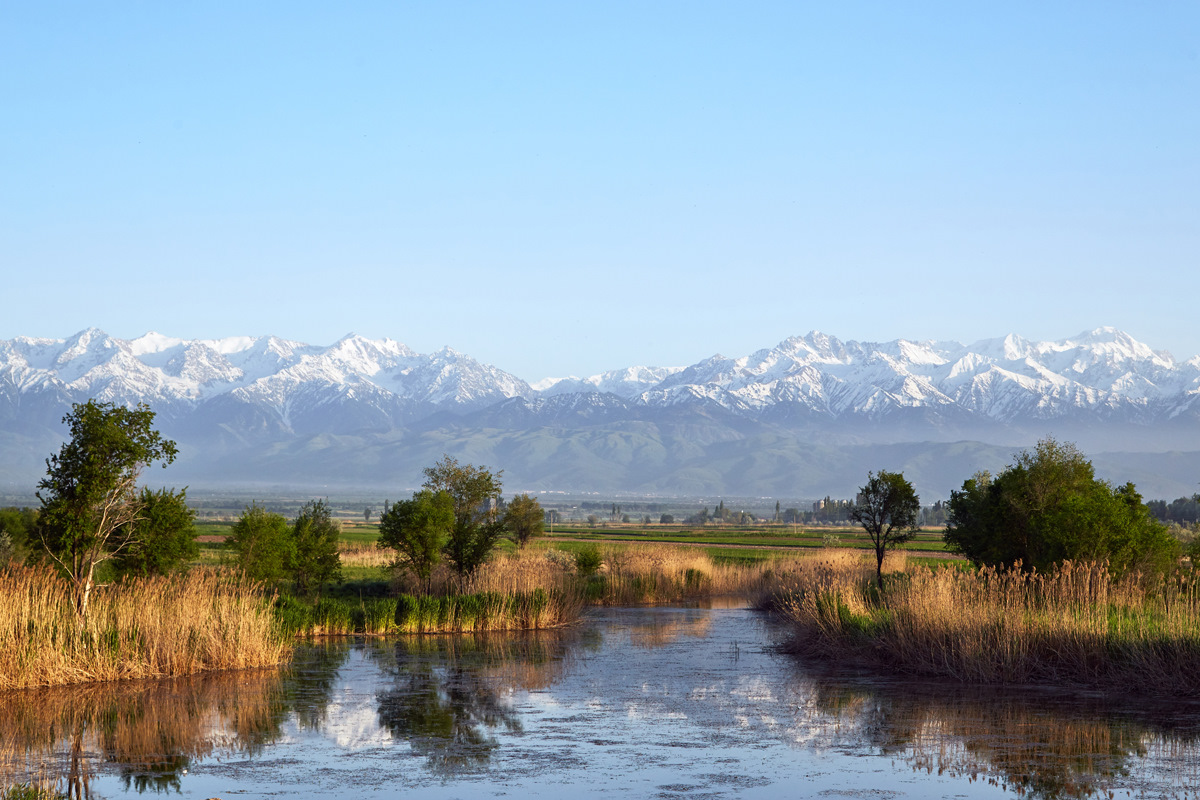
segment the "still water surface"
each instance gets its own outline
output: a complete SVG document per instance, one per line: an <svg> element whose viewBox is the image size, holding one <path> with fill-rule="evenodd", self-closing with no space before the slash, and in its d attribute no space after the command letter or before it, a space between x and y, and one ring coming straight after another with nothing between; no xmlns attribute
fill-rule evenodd
<svg viewBox="0 0 1200 800"><path fill-rule="evenodd" d="M289 669L199 677L169 682L110 685L0 695L0 753L4 784L36 774L59 778L61 785L98 798L161 793L199 798L345 796L444 798L632 796L662 798L1106 797L1110 794L1181 798L1200 785L1200 707L1037 690L1002 693L888 679L824 665L804 665L776 651L782 631L747 609L650 608L595 611L575 630L535 635L383 639L303 645Z"/></svg>

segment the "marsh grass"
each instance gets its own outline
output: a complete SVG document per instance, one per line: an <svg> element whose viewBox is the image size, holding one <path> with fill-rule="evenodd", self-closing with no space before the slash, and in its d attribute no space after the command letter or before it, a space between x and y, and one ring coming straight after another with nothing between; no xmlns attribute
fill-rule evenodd
<svg viewBox="0 0 1200 800"><path fill-rule="evenodd" d="M400 573L392 581L390 597L328 597L312 602L286 597L276 602L276 614L284 631L302 635L381 635L403 633L453 633L550 629L578 622L584 603L584 587L564 560L528 552L498 556L483 566L464 582L443 567L434 572L430 595L419 594L419 585L408 576Z"/></svg>
<svg viewBox="0 0 1200 800"><path fill-rule="evenodd" d="M798 559L792 558L737 563L733 562L717 563L704 550L666 545L642 545L602 548L602 564L590 587L589 600L604 605L637 605L667 603L726 596L754 597L764 592L782 566Z"/></svg>
<svg viewBox="0 0 1200 800"><path fill-rule="evenodd" d="M141 579L98 588L86 619L77 615L68 583L48 570L10 566L0 570L0 688L5 689L99 681L170 677L217 669L237 669L278 664L286 659L291 649L274 624L269 602L260 586L244 579L197 569L181 577Z"/></svg>
<svg viewBox="0 0 1200 800"><path fill-rule="evenodd" d="M372 541L351 541L341 540L339 544L339 554L341 563L343 567L380 569L388 567L395 558L394 552L386 549L381 549Z"/></svg>
<svg viewBox="0 0 1200 800"><path fill-rule="evenodd" d="M1045 574L984 568L977 571L922 566L889 576L882 595L851 565L824 564L794 575L775 593L776 605L796 625L798 649L829 655L854 655L910 673L946 676L962 682L1007 684L1048 683L1116 688L1189 696L1200 696L1200 593L1190 576L1152 582L1135 575L1114 581L1104 564L1067 564Z"/></svg>

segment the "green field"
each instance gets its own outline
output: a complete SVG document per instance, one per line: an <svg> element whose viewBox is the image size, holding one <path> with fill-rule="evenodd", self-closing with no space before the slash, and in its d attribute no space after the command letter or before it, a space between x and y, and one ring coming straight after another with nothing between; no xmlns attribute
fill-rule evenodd
<svg viewBox="0 0 1200 800"><path fill-rule="evenodd" d="M740 528L721 526L703 528L676 526L655 526L651 528L640 528L636 526L615 526L600 528L567 526L555 527L551 538L560 540L652 542L750 548L769 548L784 551L800 548L841 547L863 549L870 549L873 543L860 528L793 528L785 526L766 528L762 526ZM920 531L913 540L901 546L904 550L940 553L946 551L940 529Z"/></svg>
<svg viewBox="0 0 1200 800"><path fill-rule="evenodd" d="M589 546L619 547L640 544L664 544L696 546L716 563L749 564L795 554L799 550L833 547L869 550L873 545L861 529L845 527L805 528L786 526L652 526L609 524L601 527L555 525L554 530L535 540L537 546L576 552ZM220 563L225 552L224 544L207 537L225 537L231 532L233 521L202 520L196 522L197 535L202 537L199 564ZM940 529L926 529L900 548L910 552L912 563L939 563L950 557L945 551ZM367 546L378 540L378 526L357 520L342 519L342 541L350 545ZM343 580L348 583L386 581L389 573L385 567L343 565ZM501 541L497 552L504 552L515 547L511 542Z"/></svg>

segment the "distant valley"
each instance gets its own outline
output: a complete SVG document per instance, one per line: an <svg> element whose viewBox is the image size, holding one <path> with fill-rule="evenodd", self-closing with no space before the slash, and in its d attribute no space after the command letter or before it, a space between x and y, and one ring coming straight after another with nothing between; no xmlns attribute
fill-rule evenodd
<svg viewBox="0 0 1200 800"><path fill-rule="evenodd" d="M1200 357L1179 361L1113 328L1100 328L1063 340L1043 343L1010 336L973 343L844 341L814 332L741 357L716 356L685 367L634 366L594 376L542 380L533 384L451 349L420 355L397 341L348 336L327 347L270 337L182 340L153 333L126 341L92 328L63 340L20 337L0 344L0 482L11 490L31 489L63 435L60 419L72 403L91 398L125 404L144 402L157 412L158 429L181 444L181 457L162 479L196 488L265 487L398 491L420 484L420 470L445 452L505 471L505 486L516 490L707 496L729 495L798 498L851 495L870 469L902 469L929 501L945 497L977 468L1000 469L1020 449L1049 434L1078 443L1106 478L1135 481L1147 497L1171 498L1196 491L1200 473Z"/></svg>

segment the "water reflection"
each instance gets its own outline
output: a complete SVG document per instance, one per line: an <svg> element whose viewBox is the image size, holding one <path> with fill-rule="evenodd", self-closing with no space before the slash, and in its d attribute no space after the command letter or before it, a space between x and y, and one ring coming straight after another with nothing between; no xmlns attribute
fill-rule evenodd
<svg viewBox="0 0 1200 800"><path fill-rule="evenodd" d="M237 678L194 678L165 682L136 682L8 693L0 697L0 774L5 784L42 778L65 785L69 794L78 797L91 796L91 782L99 764L114 765L125 786L139 792L151 790L179 790L179 777L194 761L225 747L253 751L278 737L282 676L274 671L240 673Z"/></svg>
<svg viewBox="0 0 1200 800"><path fill-rule="evenodd" d="M605 629L608 634L626 634L634 646L645 649L656 649L672 644L682 639L702 639L710 634L712 619L709 615L677 615L667 616L655 615L645 620L629 624L609 624Z"/></svg>
<svg viewBox="0 0 1200 800"><path fill-rule="evenodd" d="M572 650L582 644L578 631L564 632L541 632L515 636L476 636L405 638L370 647L367 652L383 672L389 685L377 693L379 723L397 740L408 743L413 754L423 757L431 770L442 775L453 775L484 768L498 743L492 732L498 729L519 735L524 729L512 701L513 691L542 689L556 682L569 662Z"/></svg>
<svg viewBox="0 0 1200 800"><path fill-rule="evenodd" d="M811 664L794 679L793 701L806 708L807 738L815 737L834 747L871 748L882 754L902 759L916 772L965 777L971 782L983 781L1031 798L1082 798L1107 795L1114 785L1146 785L1157 782L1169 771L1176 785L1200 785L1200 708L1170 703L1129 700L1034 687L1007 689L909 683L862 674L850 679L824 666Z"/></svg>
<svg viewBox="0 0 1200 800"><path fill-rule="evenodd" d="M553 789L578 794L773 796L803 783L809 796L856 796L914 783L914 796L1027 796L1050 799L1102 796L1117 788L1168 796L1200 780L1200 708L1122 704L1111 699L1034 690L999 692L890 680L825 664L798 665L775 649L772 627L748 610L610 609L576 630L533 635L443 636L327 642L302 646L288 669L214 675L156 683L129 683L0 694L0 786L45 777L76 797L167 792L209 796L346 793L357 786L389 786L395 795L461 796L467 782L528 795Z"/></svg>
<svg viewBox="0 0 1200 800"><path fill-rule="evenodd" d="M348 653L345 647L319 645L298 650L296 659L284 670L256 670L214 674L163 681L136 681L0 693L0 786L39 780L62 785L71 797L92 797L91 782L100 765L111 765L125 788L138 793L181 790L180 778L195 761L219 752L253 756L282 738L284 722L294 718L301 727L320 727L333 684Z"/></svg>

